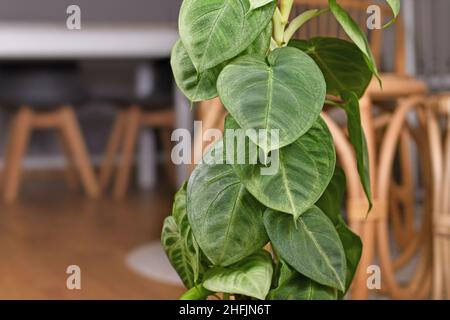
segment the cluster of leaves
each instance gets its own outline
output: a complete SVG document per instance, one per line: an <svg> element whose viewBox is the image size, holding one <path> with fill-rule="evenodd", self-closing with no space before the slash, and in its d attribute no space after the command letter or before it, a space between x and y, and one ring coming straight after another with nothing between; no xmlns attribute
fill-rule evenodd
<svg viewBox="0 0 450 320"><path fill-rule="evenodd" d="M345 187L345 175L336 165L336 155L331 135L320 115L328 94L348 114L348 129L350 140L354 147L362 184L370 204L371 198L366 141L361 126L358 100L364 93L373 75L379 76L366 37L349 15L335 0L329 0L329 8L324 10L309 10L288 22L294 0L266 0L183 0L179 19L180 40L175 45L172 55L172 66L177 85L191 101L201 101L219 96L229 114L225 122L225 129L276 129L280 132L278 144L247 137L247 144L256 144L264 153L279 152L279 171L267 177L259 173L264 164L228 164L220 161L215 164L200 163L176 196L172 215L165 220L162 235L163 245L172 264L188 289L183 299L204 299L217 293L232 294L237 298L276 299L335 299L343 297L351 283L361 255L361 241L346 225L340 213ZM296 31L306 22L322 14L332 14L353 42L332 38L315 38L308 40L290 40ZM389 0L394 16L398 15L399 1ZM207 156L223 147L226 141L219 141ZM271 247L270 253L266 249L269 242Z"/></svg>

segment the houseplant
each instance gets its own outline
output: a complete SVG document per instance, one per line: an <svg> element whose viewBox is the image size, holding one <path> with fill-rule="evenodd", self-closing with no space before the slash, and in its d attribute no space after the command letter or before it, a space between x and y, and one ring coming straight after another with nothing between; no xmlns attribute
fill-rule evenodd
<svg viewBox="0 0 450 320"><path fill-rule="evenodd" d="M349 138L354 148L362 185L371 208L371 197L367 148L361 125L358 100L364 93L373 75L379 78L376 66L365 35L344 9L334 0L329 0L329 8L322 10L308 10L289 21L294 0L184 0L180 12L179 23L180 39L172 51L172 67L176 82L185 95L193 102L219 97L229 113L225 123L224 141L217 141L176 195L172 214L165 221L162 233L162 243L171 262L188 289L182 299L204 299L217 294L227 300L231 295L236 299L341 299L350 286L361 255L361 241L346 225L340 214L345 188L345 176L336 163L336 156L331 134L319 115L325 102L344 109L348 117ZM330 38L316 38L308 40L292 40L293 35L308 21L322 14L332 14L353 42ZM399 11L399 0L387 0L396 18ZM250 151L242 157L238 150L258 150L259 157L251 157ZM268 174L263 172L275 163L276 170ZM234 139L236 132L243 133L244 139Z"/></svg>

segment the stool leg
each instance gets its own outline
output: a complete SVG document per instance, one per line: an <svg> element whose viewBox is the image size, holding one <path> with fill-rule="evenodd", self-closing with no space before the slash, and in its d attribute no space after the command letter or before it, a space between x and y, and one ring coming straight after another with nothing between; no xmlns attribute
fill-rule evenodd
<svg viewBox="0 0 450 320"><path fill-rule="evenodd" d="M9 133L7 150L4 172L4 198L5 202L10 203L14 202L17 198L22 170L21 165L23 156L25 153L32 127L32 118L33 114L30 108L22 107L12 121Z"/></svg>
<svg viewBox="0 0 450 320"><path fill-rule="evenodd" d="M173 163L171 157L172 148L171 137L171 130L168 128L163 128L160 132L160 138L162 146L164 151L165 159L165 165L167 173L168 178L171 185L172 186L176 187L177 183L176 178L176 171L175 173L176 168Z"/></svg>
<svg viewBox="0 0 450 320"><path fill-rule="evenodd" d="M126 122L124 138L122 149L122 157L120 166L118 169L117 176L114 187L114 197L118 200L122 199L125 195L129 182L130 171L132 164L140 126L140 118L141 112L139 107L133 105L127 112L126 118Z"/></svg>
<svg viewBox="0 0 450 320"><path fill-rule="evenodd" d="M70 189L74 190L78 189L79 185L79 180L77 175L76 168L74 161L74 158L72 154L69 141L67 139L66 135L64 135L59 129L58 136L63 152L67 160L67 163L65 172L67 183Z"/></svg>
<svg viewBox="0 0 450 320"><path fill-rule="evenodd" d="M112 131L112 132L107 144L106 149L105 155L102 162L100 170L100 186L102 190L106 189L111 179L113 171L114 161L120 147L124 132L125 132L126 112L120 111L116 118Z"/></svg>
<svg viewBox="0 0 450 320"><path fill-rule="evenodd" d="M67 141L77 169L86 192L89 197L94 198L98 197L100 193L100 189L97 183L85 144L73 109L69 107L64 107L61 111L62 122L61 127L62 133Z"/></svg>

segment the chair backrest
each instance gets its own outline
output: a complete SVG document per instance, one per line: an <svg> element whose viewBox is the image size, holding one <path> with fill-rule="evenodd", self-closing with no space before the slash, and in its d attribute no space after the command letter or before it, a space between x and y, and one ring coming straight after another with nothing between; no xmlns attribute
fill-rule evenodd
<svg viewBox="0 0 450 320"><path fill-rule="evenodd" d="M367 27L367 21L368 15L367 10L369 6L375 4L374 1L360 0L339 0L339 4L348 12L357 23L364 32L365 30L378 67L381 63L383 35L383 30L369 30ZM306 23L294 37L301 39L308 39L317 36L325 36L336 37L349 40L348 38L331 13L327 13ZM403 24L400 16L395 25L396 32L395 37L395 71L400 74L404 74L406 69L405 60L405 44ZM306 10L313 9L320 9L328 7L328 0L295 0L294 7L292 13L294 17ZM391 11L389 7L382 3L375 3L380 6L382 18L392 16Z"/></svg>
<svg viewBox="0 0 450 320"><path fill-rule="evenodd" d="M28 105L34 108L46 108L64 104L77 104L84 101L87 96L86 90L80 74L78 64L74 62L58 61L13 61L9 62L0 63L0 103L5 107L17 107L21 105Z"/></svg>
<svg viewBox="0 0 450 320"><path fill-rule="evenodd" d="M138 100L142 102L149 100L160 101L167 105L172 105L173 78L169 59L150 60L141 60L113 60L99 61L91 60L82 62L81 67L84 80L88 85L91 96L93 100L117 104L126 103L131 103Z"/></svg>

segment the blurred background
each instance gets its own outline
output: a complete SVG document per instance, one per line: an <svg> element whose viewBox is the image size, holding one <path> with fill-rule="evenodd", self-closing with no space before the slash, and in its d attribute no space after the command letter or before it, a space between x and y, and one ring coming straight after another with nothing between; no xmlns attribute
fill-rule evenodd
<svg viewBox="0 0 450 320"><path fill-rule="evenodd" d="M0 299L176 299L184 291L158 244L163 218L170 213L174 191L187 176L190 167L183 165L174 166L170 160L171 143L170 134L176 128L192 129L195 112L190 112L190 105L175 87L169 64L170 51L177 38L177 19L181 0L78 0L0 0L0 158L2 189L0 205ZM389 110L395 109L398 99L417 94L433 95L450 89L450 43L448 39L450 4L449 0L403 0L401 21L403 30L393 27L383 31L379 64L383 74L396 74L400 62L402 77L407 75L418 82L394 82L408 92L390 98ZM419 177L419 187L413 190L419 200L413 205L421 208L426 198L415 149L410 154L413 166L409 174ZM79 266L81 271L81 290L68 290L66 269L72 265ZM75 4L80 8L81 30L68 30L67 20L76 11L66 12L69 6ZM414 276L418 258L411 258L412 267L400 274L400 280L407 284ZM432 298L431 279L424 276L417 286L430 289L420 297ZM368 4L378 4L384 1L357 1L361 4L355 12L363 19ZM377 290L360 295L364 298L389 297L389 291ZM438 261L439 269L450 269L448 258ZM410 236L417 238L423 227L419 222ZM394 244L399 255L405 250L405 237L402 245ZM324 2L303 1L314 7ZM450 275L446 274L441 282L450 283ZM432 275L432 266L427 263L426 273ZM426 253L427 262L432 260L432 254ZM444 188L443 194L447 198L450 190ZM419 214L413 209L414 222ZM395 173L402 172L397 164Z"/></svg>

